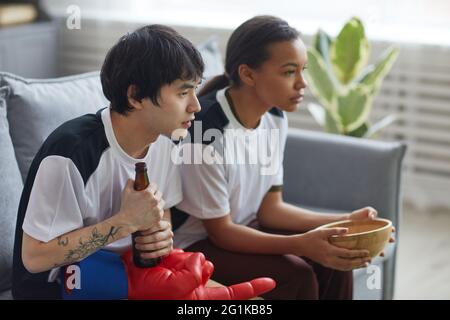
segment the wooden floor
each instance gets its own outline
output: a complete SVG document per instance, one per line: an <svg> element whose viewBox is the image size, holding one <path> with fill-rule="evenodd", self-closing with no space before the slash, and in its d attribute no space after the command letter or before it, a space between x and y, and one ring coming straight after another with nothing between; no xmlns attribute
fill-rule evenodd
<svg viewBox="0 0 450 320"><path fill-rule="evenodd" d="M444 209L422 210L414 209L411 205L405 204L403 208L403 220L400 226L398 259L397 264L395 295L395 299L450 299L450 209Z"/></svg>

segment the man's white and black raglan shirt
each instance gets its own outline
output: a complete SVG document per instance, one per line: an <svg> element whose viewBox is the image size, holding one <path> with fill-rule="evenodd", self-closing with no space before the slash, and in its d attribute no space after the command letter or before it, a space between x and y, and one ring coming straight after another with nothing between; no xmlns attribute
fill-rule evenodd
<svg viewBox="0 0 450 320"><path fill-rule="evenodd" d="M120 211L121 195L128 178L134 179L135 171L135 163L143 161L147 162L149 180L157 184L166 203L165 209L174 206L182 200L181 183L178 168L171 160L171 152L174 145L168 137L160 136L151 146L143 159L135 159L126 154L116 140L111 122L110 109L106 107L95 114L85 115L67 122L55 130L47 139L37 154L30 168L20 202L17 222L14 255L13 282L13 294L15 298L60 298L59 286L53 281L58 270L34 274L29 273L24 267L21 258L22 230L30 236L40 241L47 242L71 231L101 222ZM131 235L107 245L105 249L121 253L131 247Z"/></svg>
<svg viewBox="0 0 450 320"><path fill-rule="evenodd" d="M230 214L231 219L234 223L246 225L255 219L262 200L269 190L280 189L283 183L283 156L287 135L288 126L286 117L283 111L275 107L263 115L256 129L247 129L239 122L226 88L221 90L212 92L199 98L202 109L196 116L201 126L201 130L196 129L196 122L190 129L190 139L188 145L194 157L205 159L204 155L208 148L213 149L223 158L223 163L213 163L204 161L200 164L185 163L181 164L181 172L183 191L183 201L177 205L172 215L175 232L174 242L176 247L185 248L198 241L207 237L207 233L201 220L217 218ZM213 133L219 131L223 134L218 138L211 139L209 132ZM261 153L268 156L264 158L258 158Z"/></svg>

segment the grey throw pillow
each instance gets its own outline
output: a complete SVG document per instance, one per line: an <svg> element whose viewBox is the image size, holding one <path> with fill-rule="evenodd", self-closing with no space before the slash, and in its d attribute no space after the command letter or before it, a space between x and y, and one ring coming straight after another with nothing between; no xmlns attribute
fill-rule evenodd
<svg viewBox="0 0 450 320"><path fill-rule="evenodd" d="M0 249L0 292L11 287L13 249L16 220L19 202L23 186L20 172L16 160L12 142L9 133L9 129L7 120L5 96L9 93L7 88L0 88L0 230L1 234Z"/></svg>
<svg viewBox="0 0 450 320"><path fill-rule="evenodd" d="M24 182L31 164L36 153L50 133L64 122L87 113L92 113L109 104L103 94L98 71L79 75L53 79L35 80L26 79L7 73L0 73L0 88L9 89L6 97L7 105L7 115L9 122L11 139L13 143L17 160L22 177Z"/></svg>

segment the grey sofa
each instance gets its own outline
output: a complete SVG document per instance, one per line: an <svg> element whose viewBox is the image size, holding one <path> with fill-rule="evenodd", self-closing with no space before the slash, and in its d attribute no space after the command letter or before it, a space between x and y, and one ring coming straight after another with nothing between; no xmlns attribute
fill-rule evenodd
<svg viewBox="0 0 450 320"><path fill-rule="evenodd" d="M86 113L91 113L108 105L102 93L98 73L92 73L56 79L42 80L27 80L8 73L0 73L0 230L2 230L2 240L0 244L0 299L10 299L12 255L17 209L24 181L34 155L50 132L62 123L70 119ZM314 132L291 130L286 151L285 197L287 201L306 207L345 211L368 205L376 207L382 216L390 218L398 228L399 206L400 168L405 147L396 143L385 143L348 138ZM363 269L355 273L355 298L392 298L395 266L395 245L390 245L385 259L380 259L374 262L382 267L384 281L380 290L369 290L366 285L367 274Z"/></svg>

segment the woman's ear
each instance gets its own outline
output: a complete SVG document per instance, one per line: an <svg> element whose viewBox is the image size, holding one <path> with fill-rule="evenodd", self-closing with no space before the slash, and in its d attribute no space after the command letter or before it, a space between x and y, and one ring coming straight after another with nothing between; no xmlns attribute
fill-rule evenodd
<svg viewBox="0 0 450 320"><path fill-rule="evenodd" d="M141 101L135 99L136 95L137 89L135 85L129 85L127 91L127 98L129 106L130 107L138 110L142 109L142 105Z"/></svg>
<svg viewBox="0 0 450 320"><path fill-rule="evenodd" d="M253 87L255 82L254 79L254 71L246 64L240 64L238 68L238 73L241 81L249 86Z"/></svg>

